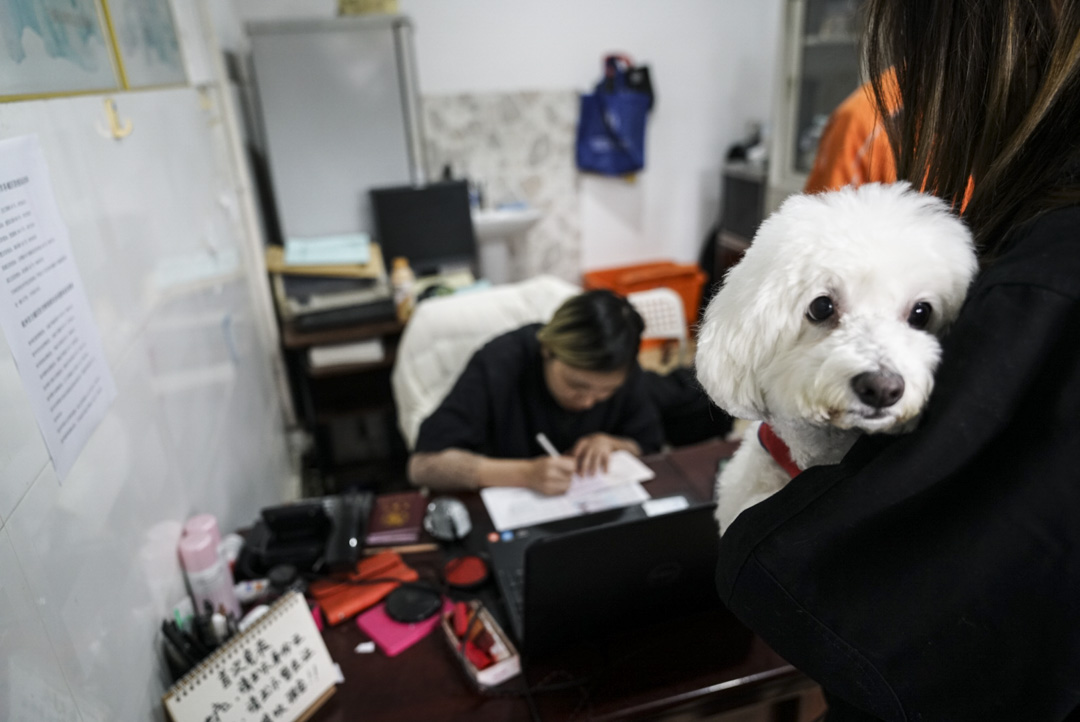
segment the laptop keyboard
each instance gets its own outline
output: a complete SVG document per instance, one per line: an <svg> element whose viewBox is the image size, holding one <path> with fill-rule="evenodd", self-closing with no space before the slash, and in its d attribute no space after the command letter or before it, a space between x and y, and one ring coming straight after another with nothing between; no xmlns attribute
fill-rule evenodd
<svg viewBox="0 0 1080 722"><path fill-rule="evenodd" d="M513 570L500 569L498 572L504 593L509 595L516 611L519 617L523 617L524 599L524 572L523 568L518 568Z"/></svg>

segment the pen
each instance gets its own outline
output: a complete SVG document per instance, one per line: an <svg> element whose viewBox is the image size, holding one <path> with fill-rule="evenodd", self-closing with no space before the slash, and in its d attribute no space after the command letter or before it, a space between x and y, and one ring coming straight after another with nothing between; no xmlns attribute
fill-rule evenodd
<svg viewBox="0 0 1080 722"><path fill-rule="evenodd" d="M386 552L395 552L401 554L437 551L440 545L432 543L419 543L417 544L381 547L369 547L363 550L363 554L368 556Z"/></svg>
<svg viewBox="0 0 1080 722"><path fill-rule="evenodd" d="M188 668L192 667L198 662L197 653L191 646L186 639L184 635L171 621L167 620L162 623L162 631L165 638L177 653L178 661L186 664Z"/></svg>
<svg viewBox="0 0 1080 722"><path fill-rule="evenodd" d="M554 446L548 438L543 432L539 432L536 436L536 438L541 447L553 458L558 458L560 455Z"/></svg>

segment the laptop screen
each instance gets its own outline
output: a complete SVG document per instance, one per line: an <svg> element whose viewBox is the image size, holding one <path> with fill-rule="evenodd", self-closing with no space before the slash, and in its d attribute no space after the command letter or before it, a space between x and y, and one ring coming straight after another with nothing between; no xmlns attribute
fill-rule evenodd
<svg viewBox="0 0 1080 722"><path fill-rule="evenodd" d="M606 635L621 634L654 621L721 606L714 583L720 537L714 517L715 504L704 504L662 515L613 522L538 538L527 546L524 553L522 618L518 635L525 651L533 656ZM493 554L493 562L499 567L499 557Z"/></svg>

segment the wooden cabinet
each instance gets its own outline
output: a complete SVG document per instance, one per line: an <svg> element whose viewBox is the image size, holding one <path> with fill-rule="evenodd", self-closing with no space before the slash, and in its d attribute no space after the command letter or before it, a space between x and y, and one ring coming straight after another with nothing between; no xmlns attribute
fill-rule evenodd
<svg viewBox="0 0 1080 722"><path fill-rule="evenodd" d="M314 458L319 470L331 486L338 488L349 486L383 489L403 485L407 450L398 430L390 379L403 326L395 320L362 323L314 331L302 331L287 323L283 324L281 338L298 415L314 441ZM383 350L382 359L372 362L319 366L311 364L310 353L312 348L373 340L381 342Z"/></svg>

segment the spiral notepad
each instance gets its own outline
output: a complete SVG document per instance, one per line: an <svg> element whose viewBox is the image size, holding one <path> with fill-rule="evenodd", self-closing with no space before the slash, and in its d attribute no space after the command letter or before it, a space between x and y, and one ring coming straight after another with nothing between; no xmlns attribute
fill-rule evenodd
<svg viewBox="0 0 1080 722"><path fill-rule="evenodd" d="M336 672L332 661L303 596L293 592L282 597L249 629L233 638L173 686L162 700L172 722L265 722L300 722L312 714L334 691Z"/></svg>

